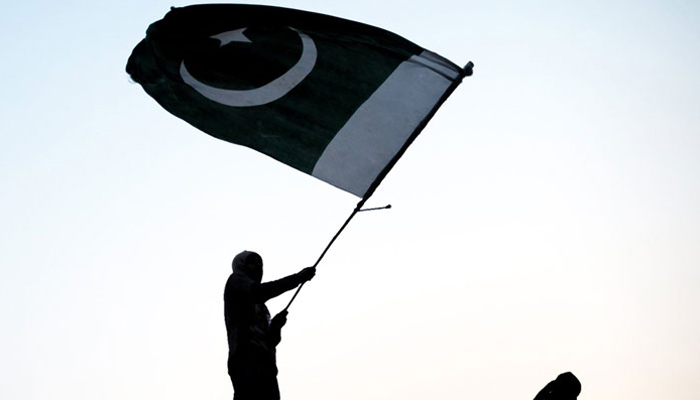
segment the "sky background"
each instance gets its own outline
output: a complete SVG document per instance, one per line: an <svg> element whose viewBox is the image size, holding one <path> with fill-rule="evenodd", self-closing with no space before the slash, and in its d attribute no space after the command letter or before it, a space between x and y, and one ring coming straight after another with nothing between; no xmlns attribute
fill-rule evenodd
<svg viewBox="0 0 700 400"><path fill-rule="evenodd" d="M700 3L696 1L368 1L339 2L305 0L267 3L335 15L389 29L462 65L474 60L475 75L465 80L377 190L367 206L393 205L393 209L358 215L321 263L316 277L295 300L277 353L283 399L530 399L560 372L573 371L583 383L582 400L696 400L700 387ZM232 257L245 248L263 255L267 280L285 276L313 263L356 204L357 198L248 149L218 141L165 112L124 71L126 60L150 24L179 3L159 1L31 1L3 3L0 18L0 280L0 398L7 400L231 399L232 390L226 371L227 350L222 296ZM290 294L268 304L273 314L285 306Z"/></svg>

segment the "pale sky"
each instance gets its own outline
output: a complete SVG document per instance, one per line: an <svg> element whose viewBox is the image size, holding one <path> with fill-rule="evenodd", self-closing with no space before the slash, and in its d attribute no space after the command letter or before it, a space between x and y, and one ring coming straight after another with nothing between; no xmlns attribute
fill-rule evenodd
<svg viewBox="0 0 700 400"><path fill-rule="evenodd" d="M293 306L277 354L283 400L416 399L528 400L560 372L573 371L582 382L584 400L696 400L700 389L700 66L700 3L694 1L359 1L345 2L305 0L267 3L335 15L389 29L462 65L473 60L476 74L465 80L377 190L367 206L393 205L393 209L358 215L328 254ZM28 1L3 5L0 15L0 270L0 397L4 400L231 399L232 389L226 371L227 350L222 296L232 257L242 249L257 250L265 259L265 278L276 279L312 264L356 204L357 198L248 149L213 139L164 111L124 72L125 61L150 24L178 3L159 1ZM273 314L285 306L290 294L268 304Z"/></svg>

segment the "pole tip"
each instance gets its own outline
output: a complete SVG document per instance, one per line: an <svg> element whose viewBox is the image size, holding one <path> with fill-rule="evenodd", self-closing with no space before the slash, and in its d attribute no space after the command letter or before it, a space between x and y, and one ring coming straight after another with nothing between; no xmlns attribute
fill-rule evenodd
<svg viewBox="0 0 700 400"><path fill-rule="evenodd" d="M465 76L471 76L473 75L473 71L474 63L470 61L469 61L465 67L464 68L464 72Z"/></svg>

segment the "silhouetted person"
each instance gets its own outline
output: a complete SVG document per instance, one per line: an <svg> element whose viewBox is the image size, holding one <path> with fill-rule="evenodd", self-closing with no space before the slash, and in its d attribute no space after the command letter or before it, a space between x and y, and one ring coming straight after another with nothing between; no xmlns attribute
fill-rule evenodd
<svg viewBox="0 0 700 400"><path fill-rule="evenodd" d="M300 272L275 281L262 283L263 267L262 258L254 252L244 251L234 258L232 264L233 271L226 284L224 295L225 317L229 348L228 371L234 390L234 400L278 400L280 396L277 382L276 347L281 339L281 329L286 322L287 312L283 311L270 320L270 314L264 302L296 287L300 284L314 278L315 267L304 268Z"/></svg>
<svg viewBox="0 0 700 400"><path fill-rule="evenodd" d="M576 400L581 391L581 382L570 372L566 372L559 375L556 379L545 386L537 395L534 400Z"/></svg>

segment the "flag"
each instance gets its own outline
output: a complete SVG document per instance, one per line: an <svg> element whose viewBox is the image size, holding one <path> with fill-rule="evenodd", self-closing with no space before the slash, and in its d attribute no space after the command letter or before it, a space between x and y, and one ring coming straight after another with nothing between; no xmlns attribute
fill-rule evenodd
<svg viewBox="0 0 700 400"><path fill-rule="evenodd" d="M211 4L174 8L147 29L146 37L135 47L125 68L134 81L169 112L214 137L254 149L290 166L363 198L368 197L447 97L461 81L466 72L448 60L388 31L356 22L325 15L276 7L252 5Z"/></svg>

